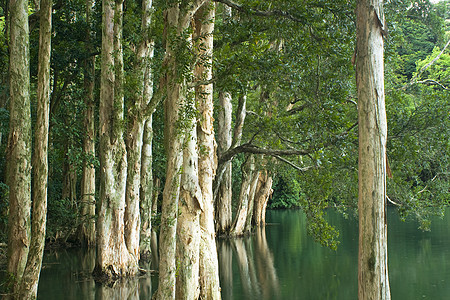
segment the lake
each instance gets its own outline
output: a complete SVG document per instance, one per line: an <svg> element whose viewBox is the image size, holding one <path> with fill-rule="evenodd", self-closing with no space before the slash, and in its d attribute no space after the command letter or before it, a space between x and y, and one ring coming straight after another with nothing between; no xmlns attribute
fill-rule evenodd
<svg viewBox="0 0 450 300"><path fill-rule="evenodd" d="M327 220L340 231L340 243L336 252L316 244L306 233L306 219L303 213L297 209L287 211L267 211L267 228L258 231L250 237L231 240L218 240L220 275L223 299L357 299L357 285L358 223L355 217L346 218L332 210L328 211ZM429 233L418 230L418 223L413 221L401 222L395 208L388 208L388 253L389 273L392 299L447 299L450 294L450 217L434 219ZM37 299L149 299L157 287L157 277L148 275L118 283L112 287L96 285L90 276L94 261L94 251L66 250L45 253Z"/></svg>

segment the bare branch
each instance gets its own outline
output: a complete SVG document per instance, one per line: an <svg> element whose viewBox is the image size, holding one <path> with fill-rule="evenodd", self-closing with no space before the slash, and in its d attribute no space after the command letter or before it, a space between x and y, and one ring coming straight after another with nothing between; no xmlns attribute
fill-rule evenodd
<svg viewBox="0 0 450 300"><path fill-rule="evenodd" d="M280 156L276 155L272 156L279 160L283 162L300 171L303 172L307 171L315 167L312 166L304 167L305 168L300 167L288 160Z"/></svg>
<svg viewBox="0 0 450 300"><path fill-rule="evenodd" d="M446 49L450 44L450 40L449 40L444 47L440 53L430 62L420 69L418 73L410 80L410 82L402 87L402 90L404 90L408 87L416 83L417 83L417 79L432 65L437 61L444 52Z"/></svg>

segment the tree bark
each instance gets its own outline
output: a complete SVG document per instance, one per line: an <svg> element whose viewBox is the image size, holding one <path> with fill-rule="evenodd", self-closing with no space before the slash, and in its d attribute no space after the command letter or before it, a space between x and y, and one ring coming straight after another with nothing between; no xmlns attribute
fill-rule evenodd
<svg viewBox="0 0 450 300"><path fill-rule="evenodd" d="M95 56L86 59L84 76L85 98L86 108L84 114L84 126L86 130L83 143L83 150L85 157L83 164L83 171L81 187L81 206L80 204L81 219L79 233L81 242L89 246L94 246L96 242L95 237L96 233L95 222L95 166L88 160L95 157L95 104L94 97L95 75ZM93 4L93 0L86 0L86 23L90 25ZM86 33L86 42L87 40L86 52L91 52L92 48L90 45L92 32L89 28Z"/></svg>
<svg viewBox="0 0 450 300"><path fill-rule="evenodd" d="M29 88L30 84L29 69L29 43L28 10L28 0L9 1L10 26L10 117L7 153L7 168L9 191L8 247L7 252L7 271L11 280L13 296L17 292L26 264L29 246L31 194L31 120Z"/></svg>
<svg viewBox="0 0 450 300"><path fill-rule="evenodd" d="M46 224L47 202L48 172L48 152L49 118L50 80L51 29L52 0L41 0L40 15L39 52L38 71L37 113L35 136L35 146L33 160L33 203L30 246L26 265L23 277L20 286L18 299L35 299L37 295L39 277L42 264L43 254L45 242Z"/></svg>
<svg viewBox="0 0 450 300"><path fill-rule="evenodd" d="M257 227L261 227L265 225L265 216L268 200L273 191L272 188L272 183L273 181L267 170L260 172L258 186L256 194L255 192L254 219L254 223Z"/></svg>
<svg viewBox="0 0 450 300"><path fill-rule="evenodd" d="M202 196L202 192L199 183L199 178L197 146L196 118L195 117L188 121L189 125L190 131L186 133L183 149L183 169L181 177L180 196L179 210L177 228L177 249L178 273L176 283L176 299L198 299L200 291L199 288L199 274L200 228L200 214L204 207ZM191 109L195 110L194 99L189 99L187 105L192 105Z"/></svg>
<svg viewBox="0 0 450 300"><path fill-rule="evenodd" d="M167 160L166 173L166 180L163 193L163 197L161 211L161 219L159 249L160 254L159 269L159 281L156 299L163 300L175 299L176 273L176 237L178 206L180 190L179 188L181 179L180 173L182 162L182 146L183 136L182 132L177 131L177 124L180 119L180 111L184 101L183 94L184 80L177 78L177 63L174 51L176 38L189 26L190 23L180 22L180 11L179 4L172 3L165 11L165 17L166 51L163 64L166 66L166 72L164 78L164 88L166 89L167 97L164 103L165 119L165 132L164 134Z"/></svg>
<svg viewBox="0 0 450 300"><path fill-rule="evenodd" d="M235 217L232 228L231 235L236 236L243 235L247 218L249 201L250 193L253 180L253 175L255 171L254 158L250 155L242 168L242 177L241 188L239 198L239 205L238 210Z"/></svg>
<svg viewBox="0 0 450 300"><path fill-rule="evenodd" d="M216 201L215 213L216 217L216 234L223 235L229 234L232 223L232 168L231 161L229 161L224 164L224 171L218 189L217 196L215 197ZM231 95L226 92L219 92L219 104L220 108L218 114L217 140L219 157L222 153L230 148L232 140L232 129L231 125L232 121L232 112Z"/></svg>
<svg viewBox="0 0 450 300"><path fill-rule="evenodd" d="M215 237L213 190L213 182L217 166L216 147L213 120L213 88L212 84L196 86L196 101L200 118L197 127L198 135L199 167L199 174L198 179L201 190L203 201L203 209L200 215L201 238L200 243L200 299L221 299L220 288L218 262ZM210 80L212 76L213 37L215 16L215 5L213 1L203 1L203 4L197 12L195 16L195 37L199 38L196 55L200 58L200 62L195 66L194 77L198 80Z"/></svg>
<svg viewBox="0 0 450 300"><path fill-rule="evenodd" d="M153 183L152 162L152 141L153 137L152 120L152 116L150 116L145 123L144 128L142 151L141 171L140 188L140 215L141 219L140 244L140 254L141 260L149 260L151 252L152 225L151 223L153 215L152 211L153 207L153 191L154 187Z"/></svg>
<svg viewBox="0 0 450 300"><path fill-rule="evenodd" d="M97 261L94 273L97 278L114 279L137 273L137 258L130 254L126 246L124 235L124 226L125 194L127 167L126 148L123 135L123 94L122 90L123 78L123 68L121 43L122 11L123 4L121 1L103 0L102 65L100 99L100 190L99 198L100 202L98 221L97 248Z"/></svg>
<svg viewBox="0 0 450 300"><path fill-rule="evenodd" d="M385 166L387 127L384 92L383 36L385 27L382 0L358 0L356 12L357 16L357 62L356 66L358 98L359 156L359 196L358 200L359 218L358 296L359 299L390 299L390 292L388 276L387 251L386 194L386 164Z"/></svg>
<svg viewBox="0 0 450 300"><path fill-rule="evenodd" d="M149 39L152 9L152 0L146 0L142 2L141 41L137 47L137 59L134 66L134 74L139 85L134 91L130 100L131 103L128 114L129 118L129 125L127 137L127 148L128 170L126 192L125 231L127 249L137 258L139 258L140 234L141 230L140 219L140 198L142 159L143 140L144 128L147 118L143 112L145 107L150 101L153 88L150 63L153 56L153 45Z"/></svg>

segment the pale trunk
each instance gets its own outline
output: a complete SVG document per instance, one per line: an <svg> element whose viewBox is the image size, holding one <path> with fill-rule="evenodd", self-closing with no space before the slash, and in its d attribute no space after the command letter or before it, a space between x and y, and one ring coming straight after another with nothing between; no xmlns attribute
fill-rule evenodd
<svg viewBox="0 0 450 300"><path fill-rule="evenodd" d="M96 233L95 224L95 167L86 158L83 164L83 172L81 186L81 208L80 239L82 243L91 246L95 246L95 237ZM85 95L85 102L86 106L84 114L84 125L86 130L83 143L83 152L88 157L95 158L95 107L94 96L95 74L95 56L86 59L84 79ZM90 22L92 12L93 0L86 0L86 18L88 25ZM91 40L91 30L87 29L86 39L89 45ZM91 46L85 46L87 51L92 51Z"/></svg>
<svg viewBox="0 0 450 300"><path fill-rule="evenodd" d="M175 299L176 273L176 237L178 206L180 190L180 183L181 177L180 173L182 162L182 144L183 138L182 133L177 132L177 124L180 118L180 110L183 104L182 90L183 86L179 82L176 71L177 66L172 44L175 39L173 28L177 28L176 36L185 29L178 27L180 11L178 5L173 5L166 9L166 18L165 27L167 28L166 49L164 60L166 68L164 87L167 91L167 97L164 102L165 120L165 135L164 133L167 160L166 173L166 180L164 188L161 212L161 218L159 248L160 255L159 268L159 278L158 289L156 298L160 300L166 300Z"/></svg>
<svg viewBox="0 0 450 300"><path fill-rule="evenodd" d="M246 219L243 233L246 234L251 233L252 224L254 214L255 198L260 176L261 171L254 172L254 173L250 183L250 191L248 197L248 206Z"/></svg>
<svg viewBox="0 0 450 300"><path fill-rule="evenodd" d="M244 231L248 213L249 195L250 197L251 184L253 180L253 174L255 170L254 161L253 156L249 156L242 169L242 177L241 188L239 198L239 205L232 228L231 234L235 236L243 235Z"/></svg>
<svg viewBox="0 0 450 300"><path fill-rule="evenodd" d="M150 90L152 89L151 76L148 79L150 65L150 61L153 55L153 48L149 40L149 29L151 18L152 0L147 0L142 2L142 22L141 26L142 34L142 40L138 46L136 65L134 67L135 74L140 85L140 88L135 90L131 98L131 106L128 114L130 121L127 138L128 172L126 191L125 232L126 242L128 250L134 257L139 258L140 234L141 227L140 222L140 208L139 203L140 199L141 177L141 170L142 166L141 161L142 155L144 127L146 118L143 114L144 108L149 101L151 96Z"/></svg>
<svg viewBox="0 0 450 300"><path fill-rule="evenodd" d="M16 293L25 268L29 245L31 193L31 120L29 86L29 44L28 11L28 1L18 0L9 2L10 22L10 94L10 117L7 156L7 168L9 191L8 247L7 252L7 271L11 279L13 288L11 292Z"/></svg>
<svg viewBox="0 0 450 300"><path fill-rule="evenodd" d="M183 148L183 169L181 177L180 196L179 210L177 228L177 264L178 273L176 283L176 299L197 299L199 295L199 262L200 228L199 220L203 205L202 195L198 180L198 163L197 144L196 119L188 120L190 129L186 134L185 142ZM189 104L193 106L192 99Z"/></svg>
<svg viewBox="0 0 450 300"><path fill-rule="evenodd" d="M216 219L216 232L220 235L224 235L229 233L232 225L232 167L231 162L225 163L223 174L218 189L217 196L215 197L216 201L215 211ZM217 136L218 152L219 157L224 152L229 149L231 145L232 133L231 122L232 124L232 113L231 94L224 92L219 92L219 104Z"/></svg>
<svg viewBox="0 0 450 300"><path fill-rule="evenodd" d="M19 295L18 299L35 299L37 295L38 282L41 269L45 241L46 225L47 203L48 169L48 144L49 122L50 79L51 28L52 0L41 0L39 45L38 79L37 102L37 115L35 135L35 144L33 160L33 203L30 247L26 266L19 290Z"/></svg>
<svg viewBox="0 0 450 300"><path fill-rule="evenodd" d="M152 120L152 116L150 116L144 126L144 130L142 151L141 172L140 209L141 226L140 239L140 257L145 260L149 260L151 252L151 246L152 228L151 224L152 216L153 184L152 173L152 141L153 137Z"/></svg>
<svg viewBox="0 0 450 300"><path fill-rule="evenodd" d="M254 224L257 226L265 226L265 214L268 200L273 191L272 188L272 183L273 181L271 176L269 175L267 169L266 171L261 172L259 178L259 182L257 191L255 195L254 216Z"/></svg>
<svg viewBox="0 0 450 300"><path fill-rule="evenodd" d="M97 264L94 273L98 276L114 279L137 273L137 260L128 251L125 243L124 232L125 190L127 168L126 151L123 136L123 100L122 87L123 73L121 41L122 11L122 3L109 0L103 0L102 65L100 100L100 191L99 197L100 203L98 221L97 248Z"/></svg>
<svg viewBox="0 0 450 300"><path fill-rule="evenodd" d="M358 103L359 149L359 198L358 202L359 216L358 298L362 299L390 299L390 292L388 276L387 251L387 229L385 200L386 202L386 148L387 126L384 93L383 35L384 19L382 1L378 0L357 0L357 65L356 69L357 77Z"/></svg>
<svg viewBox="0 0 450 300"><path fill-rule="evenodd" d="M221 299L220 290L218 262L215 238L213 190L213 181L217 166L216 148L213 124L213 88L212 84L198 86L196 89L196 101L198 104L198 111L200 115L200 119L197 128L198 132L199 166L199 182L201 189L203 201L203 209L200 216L201 239L200 242L200 299ZM203 5L198 11L195 16L195 35L200 38L196 55L204 60L195 66L195 78L201 80L210 80L212 76L213 30L214 32L215 4L211 1L205 1Z"/></svg>

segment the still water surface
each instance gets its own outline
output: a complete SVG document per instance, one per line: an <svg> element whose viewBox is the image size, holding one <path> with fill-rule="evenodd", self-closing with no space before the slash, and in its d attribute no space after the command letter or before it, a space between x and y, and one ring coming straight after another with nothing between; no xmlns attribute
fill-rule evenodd
<svg viewBox="0 0 450 300"><path fill-rule="evenodd" d="M333 211L328 211L328 221L340 230L340 244L337 251L326 249L315 243L306 233L306 219L302 211L268 211L267 218L268 226L251 237L232 240L218 240L218 247L222 293L222 299L357 299L357 266L358 238L357 219L353 217L346 219ZM430 232L423 232L417 229L418 223L411 221L401 222L395 209L388 209L388 239L389 271L392 299L448 299L450 294L450 222L449 209L444 219L434 219ZM37 299L149 299L157 287L157 277L146 275L134 280L129 280L113 287L102 287L95 284L90 276L94 261L94 252L88 253L76 250L45 253Z"/></svg>

